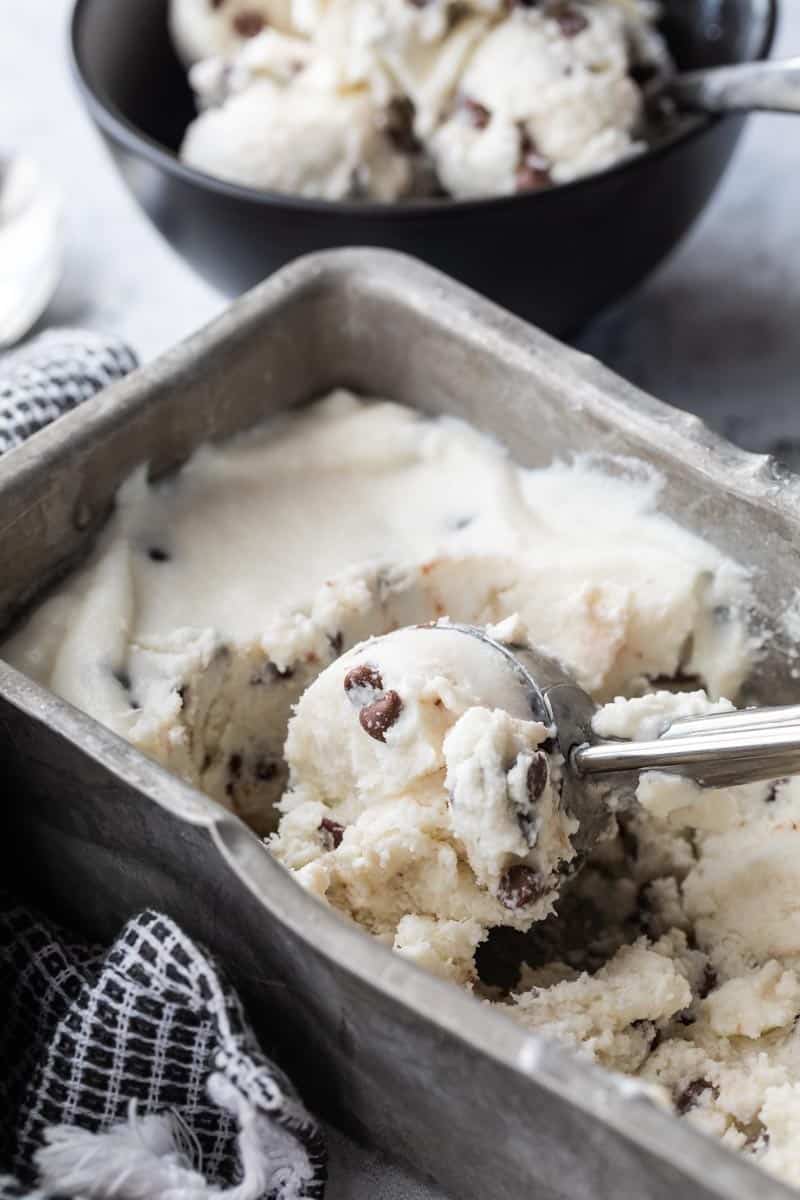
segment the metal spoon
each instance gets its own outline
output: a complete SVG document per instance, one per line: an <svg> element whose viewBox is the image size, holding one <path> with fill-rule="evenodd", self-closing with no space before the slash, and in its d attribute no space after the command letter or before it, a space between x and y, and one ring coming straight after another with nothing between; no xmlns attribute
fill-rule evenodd
<svg viewBox="0 0 800 1200"><path fill-rule="evenodd" d="M57 192L45 179L33 160L22 155L0 160L0 350L12 346L29 331L49 304L61 276L62 264L61 203Z"/></svg>
<svg viewBox="0 0 800 1200"><path fill-rule="evenodd" d="M573 843L581 856L586 854L609 823L609 816L634 792L641 772L651 770L681 775L704 787L720 787L772 779L800 773L800 706L741 710L704 717L667 720L659 738L649 741L601 740L593 733L592 722L597 706L554 659L523 645L507 645L493 639L480 627L450 624L425 628L454 630L482 642L491 652L501 654L518 678L527 695L533 718L555 729L555 739L565 763L562 796L565 808L581 822Z"/></svg>
<svg viewBox="0 0 800 1200"><path fill-rule="evenodd" d="M800 112L800 57L776 62L754 62L678 74L661 81L656 86L658 97L667 96L679 109L717 114L740 111L760 111L794 113Z"/></svg>

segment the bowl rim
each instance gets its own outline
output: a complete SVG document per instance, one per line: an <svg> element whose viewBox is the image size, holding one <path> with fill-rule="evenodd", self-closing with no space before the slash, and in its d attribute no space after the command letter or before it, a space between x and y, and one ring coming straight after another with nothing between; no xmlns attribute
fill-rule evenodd
<svg viewBox="0 0 800 1200"><path fill-rule="evenodd" d="M81 24L93 0L74 0L69 26L69 57L73 76L91 116L99 128L118 145L183 182L240 202L322 215L390 219L415 219L421 217L443 217L451 213L465 214L524 203L552 203L554 197L589 186L595 181L625 177L643 163L658 160L679 146L689 143L737 114L696 117L685 127L646 150L609 167L541 191L502 196L384 201L329 200L258 188L225 180L184 163L177 154L140 129L109 99L104 97L90 81L84 67L79 46ZM768 58L774 45L779 16L780 0L759 0L764 9L765 31L756 53L746 62L758 62Z"/></svg>

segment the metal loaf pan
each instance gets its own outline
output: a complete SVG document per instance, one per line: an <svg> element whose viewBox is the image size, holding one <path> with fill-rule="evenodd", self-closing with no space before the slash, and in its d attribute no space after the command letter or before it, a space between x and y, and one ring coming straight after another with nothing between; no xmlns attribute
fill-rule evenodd
<svg viewBox="0 0 800 1200"><path fill-rule="evenodd" d="M152 904L171 913L224 959L268 1048L276 1047L310 1104L350 1131L435 1178L459 1200L519 1197L630 1200L788 1199L793 1193L646 1100L634 1083L613 1078L522 1029L455 988L402 961L304 894L238 820L42 688L0 663L0 737L6 877L54 916L98 938L110 936L131 911ZM541 464L576 450L644 457L664 472L663 510L752 566L759 610L777 617L791 604L798 579L800 485L765 459L745 455L711 435L697 420L672 410L428 268L383 251L347 250L300 259L241 300L212 326L50 428L0 462L0 626L86 552L122 480L143 459L159 472L177 464L203 440L224 436L339 384L393 398L432 413L454 413L499 436L523 464ZM790 648L777 632L752 679L753 695L797 700Z"/></svg>

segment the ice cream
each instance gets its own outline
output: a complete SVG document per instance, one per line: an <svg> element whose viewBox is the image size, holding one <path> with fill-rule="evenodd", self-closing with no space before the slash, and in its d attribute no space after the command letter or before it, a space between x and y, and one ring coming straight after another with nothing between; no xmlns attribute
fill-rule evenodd
<svg viewBox="0 0 800 1200"><path fill-rule="evenodd" d="M465 4L444 0L306 0L172 0L171 25L178 50L187 63L201 113L187 131L181 153L187 163L223 178L257 187L330 199L363 198L387 201L444 191L453 196L505 195L545 187L602 169L642 150L647 134L640 78L669 69L668 53L656 29L657 7L648 0L552 0L536 6L476 0Z"/></svg>
<svg viewBox="0 0 800 1200"><path fill-rule="evenodd" d="M185 159L197 168L236 182L335 201L361 195L380 200L392 200L409 190L413 173L408 159L394 148L386 126L382 127L368 93L331 91L295 84L283 85L266 77L231 97L223 107L209 109L191 125L182 148Z"/></svg>
<svg viewBox="0 0 800 1200"><path fill-rule="evenodd" d="M290 770L289 788L280 806L285 815L271 848L306 886L394 945L406 938L412 922L417 934L412 956L463 982L475 978L474 952L491 927L505 925L523 930L552 912L560 882L559 867L575 857L570 838L578 826L560 804L560 759L551 751L551 729L533 720L527 693L504 659L478 641L444 625L400 631L362 643L326 668L304 694L289 725L286 754ZM440 958L435 947L454 925L461 925L460 953Z"/></svg>
<svg viewBox="0 0 800 1200"><path fill-rule="evenodd" d="M530 1028L553 1034L606 1066L632 1073L658 1087L677 1112L788 1181L800 1187L800 1131L797 1102L800 1095L800 920L797 829L800 812L799 779L705 792L689 783L655 775L642 777L638 808L620 820L620 837L600 848L559 909L558 957L549 955L557 942L542 937L535 966L524 968L509 1002L515 1016ZM597 727L648 736L656 704L651 696L608 705L597 717ZM659 698L665 716L717 710L700 692L680 697L664 693Z"/></svg>
<svg viewBox="0 0 800 1200"><path fill-rule="evenodd" d="M301 414L222 445L200 449L176 477L150 484L143 468L122 487L114 513L87 565L48 599L4 649L12 661L267 832L286 777L283 743L291 707L324 666L365 637L441 617L487 625L518 614L534 643L565 662L578 682L600 700L645 687L647 679L697 673L714 693L734 693L747 667L747 637L735 615L746 598L745 573L657 512L659 477L645 470L613 476L584 460L527 471L516 467L500 446L456 420L429 421L388 402L366 405L341 392Z"/></svg>
<svg viewBox="0 0 800 1200"><path fill-rule="evenodd" d="M750 602L747 571L659 513L659 476L643 464L576 459L523 470L497 443L456 420L429 420L391 403L365 403L343 392L224 444L202 448L172 477L150 482L143 468L122 487L115 510L85 567L62 583L3 646L3 655L269 834L272 852L319 898L412 961L462 984L527 1027L560 1040L606 1067L637 1075L681 1115L800 1186L800 867L800 782L709 791L655 773L641 778L637 800L552 907L551 877L571 862L572 828L558 801L559 763L546 729L533 720L505 675L483 674L440 628L427 631L429 650L412 652L395 629L445 619L495 626L495 636L513 641L524 635L561 661L598 703L597 735L648 739L669 718L731 707L754 652L744 616Z"/></svg>
<svg viewBox="0 0 800 1200"><path fill-rule="evenodd" d="M170 32L180 56L187 65L215 57L233 54L250 40L267 28L291 31L291 0L170 0L169 9Z"/></svg>

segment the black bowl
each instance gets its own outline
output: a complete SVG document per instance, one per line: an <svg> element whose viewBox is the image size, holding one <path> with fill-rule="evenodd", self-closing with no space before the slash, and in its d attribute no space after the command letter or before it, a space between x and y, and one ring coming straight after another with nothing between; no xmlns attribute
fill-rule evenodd
<svg viewBox="0 0 800 1200"><path fill-rule="evenodd" d="M76 0L72 24L72 48L77 75L90 112L138 200L167 240L209 280L232 295L241 292L291 259L317 249L355 244L387 247L417 255L554 333L570 332L633 287L673 248L707 203L723 173L742 130L742 116L697 120L690 128L624 165L549 191L487 200L419 202L386 204L315 201L225 183L182 164L175 154L195 108L185 74L172 48L166 24L167 0ZM768 55L775 29L777 0L666 0L664 29L679 67L685 69L758 59Z"/></svg>

